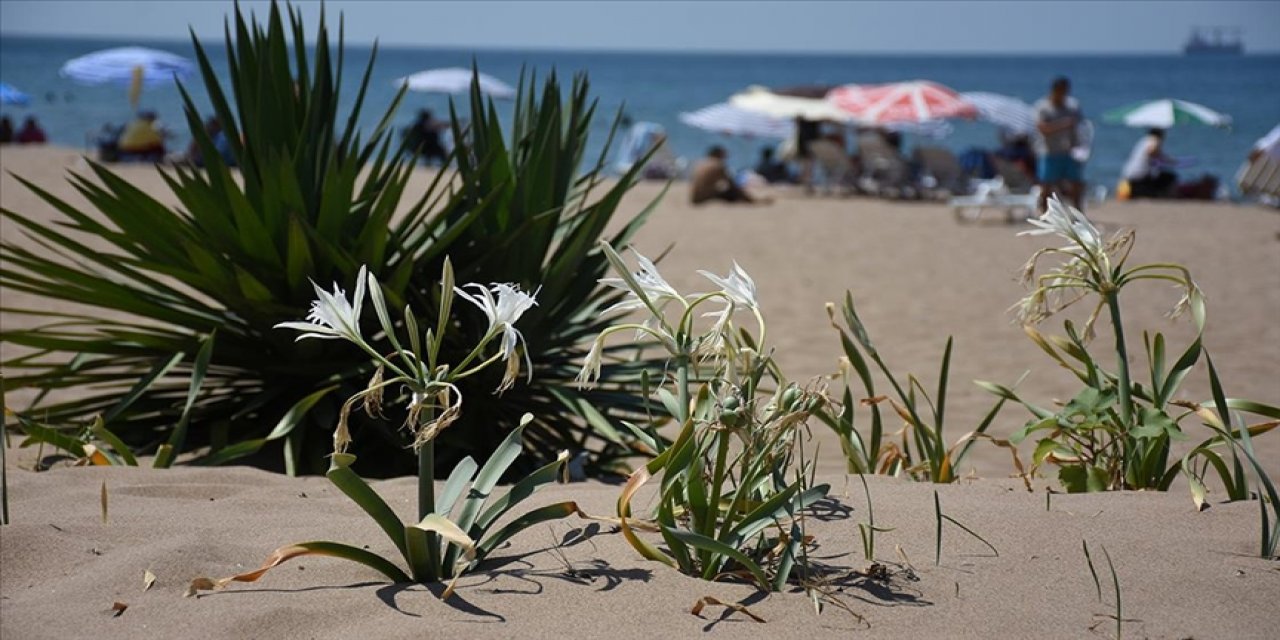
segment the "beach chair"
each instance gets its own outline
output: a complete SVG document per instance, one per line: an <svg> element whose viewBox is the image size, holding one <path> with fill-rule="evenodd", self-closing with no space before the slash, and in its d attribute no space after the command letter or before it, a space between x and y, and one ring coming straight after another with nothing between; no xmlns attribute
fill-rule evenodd
<svg viewBox="0 0 1280 640"><path fill-rule="evenodd" d="M847 195L854 189L857 176L855 168L849 156L835 143L829 140L816 140L809 143L809 149L816 165L822 172L825 178L826 188L828 193L837 188Z"/></svg>
<svg viewBox="0 0 1280 640"><path fill-rule="evenodd" d="M915 149L913 153L913 159L920 168L922 189L930 196L939 197L965 194L970 191L964 170L958 159L950 150L941 147L923 146Z"/></svg>
<svg viewBox="0 0 1280 640"><path fill-rule="evenodd" d="M858 181L858 186L866 192L883 197L914 197L919 193L912 180L912 170L906 160L877 133L859 135L858 142L863 171Z"/></svg>
<svg viewBox="0 0 1280 640"><path fill-rule="evenodd" d="M682 175L687 163L673 154L668 145L665 129L659 124L647 122L637 122L628 131L618 151L613 168L618 175L624 174L656 147L641 174L641 178L646 179L665 180Z"/></svg>
<svg viewBox="0 0 1280 640"><path fill-rule="evenodd" d="M1040 189L1026 173L1016 165L996 156L993 160L998 176L990 180L978 182L971 195L952 198L948 203L959 222L972 222L978 220L986 209L1004 210L1007 222L1011 223L1029 218L1037 212Z"/></svg>
<svg viewBox="0 0 1280 640"><path fill-rule="evenodd" d="M1264 153L1256 159L1241 166L1236 178L1237 183L1242 193L1247 196L1269 198L1274 203L1280 196L1280 161Z"/></svg>

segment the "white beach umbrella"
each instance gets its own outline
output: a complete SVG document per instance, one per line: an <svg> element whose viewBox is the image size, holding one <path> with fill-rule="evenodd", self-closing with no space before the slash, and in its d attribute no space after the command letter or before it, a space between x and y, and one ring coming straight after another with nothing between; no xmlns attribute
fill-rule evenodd
<svg viewBox="0 0 1280 640"><path fill-rule="evenodd" d="M976 107L979 119L987 121L1011 132L1022 134L1033 134L1037 128L1036 116L1032 106L1017 98L1000 94L985 92L965 92L960 94L961 98Z"/></svg>
<svg viewBox="0 0 1280 640"><path fill-rule="evenodd" d="M750 137L785 139L790 138L794 131L794 120L769 115L741 108L728 103L718 103L698 110L679 114L679 120L689 126L717 133Z"/></svg>
<svg viewBox="0 0 1280 640"><path fill-rule="evenodd" d="M1138 103L1111 110L1103 116L1107 122L1138 128L1156 128L1167 129L1176 124L1199 124L1217 127L1229 127L1232 120L1230 116L1213 110L1203 105L1176 99L1162 99Z"/></svg>
<svg viewBox="0 0 1280 640"><path fill-rule="evenodd" d="M851 115L826 100L777 94L759 86L751 86L747 90L731 96L729 105L745 110L777 118L792 120L798 117L813 121L829 121L847 123L852 121Z"/></svg>
<svg viewBox="0 0 1280 640"><path fill-rule="evenodd" d="M102 50L69 60L60 69L60 75L83 84L116 84L129 85L129 101L136 109L141 93L142 87L170 84L190 76L195 73L195 65L188 59L170 52L142 47L122 47Z"/></svg>
<svg viewBox="0 0 1280 640"><path fill-rule="evenodd" d="M109 83L125 85L136 82L135 77L140 75L142 84L149 86L171 83L176 79L184 79L195 73L195 64L188 59L170 52L140 47L122 47L98 51L68 61L60 68L60 75L84 84L104 84Z"/></svg>
<svg viewBox="0 0 1280 640"><path fill-rule="evenodd" d="M395 86L407 86L408 90L431 93L462 94L470 91L474 71L469 69L455 67L426 70L395 80ZM517 92L509 85L486 74L478 73L481 92L495 98L506 99L513 98Z"/></svg>

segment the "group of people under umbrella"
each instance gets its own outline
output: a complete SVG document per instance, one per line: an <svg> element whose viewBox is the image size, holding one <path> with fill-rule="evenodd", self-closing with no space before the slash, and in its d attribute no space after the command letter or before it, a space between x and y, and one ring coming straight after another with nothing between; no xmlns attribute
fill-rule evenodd
<svg viewBox="0 0 1280 640"><path fill-rule="evenodd" d="M844 180L854 173L874 178L878 163L905 166L898 179L911 176L922 189L940 185L930 170L930 158L951 153L937 148L925 148L924 160L900 158L902 132L940 137L946 134L950 119L981 119L999 126L1002 146L997 151L972 150L949 162L972 178L996 178L1001 185L1018 181L1038 196L1040 207L1052 191L1082 207L1084 198L1083 166L1091 154L1093 127L1071 94L1070 80L1064 77L1054 79L1046 96L1033 105L1012 97L986 92L961 93L934 82L916 81L871 85L797 87L775 90L753 86L724 102L679 116L686 125L723 134L781 140L777 154L767 149L747 181L727 170L724 147L717 145L694 168L690 193L695 203L716 199L734 202L753 202L747 187L753 177L768 182L800 182L811 192L816 156L829 155L828 140L834 140L843 152L844 130L856 129L859 152L847 164L840 158L819 158L828 179ZM1177 185L1176 169L1185 164L1167 154L1163 144L1165 129L1191 123L1227 128L1231 117L1194 103L1164 98L1106 112L1105 122L1149 129L1131 152L1116 193L1121 197L1214 197L1216 178ZM965 191L965 179L942 185L949 194ZM782 161L791 161L797 169L791 172ZM890 155L886 160L881 147L887 143ZM1010 176L1012 168L1023 175Z"/></svg>

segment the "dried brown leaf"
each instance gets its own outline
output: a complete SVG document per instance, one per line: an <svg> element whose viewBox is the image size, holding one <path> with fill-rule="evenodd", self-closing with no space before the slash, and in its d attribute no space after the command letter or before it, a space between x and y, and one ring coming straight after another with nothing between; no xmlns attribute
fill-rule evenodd
<svg viewBox="0 0 1280 640"><path fill-rule="evenodd" d="M696 616L701 614L705 607L709 605L722 606L745 615L759 623L764 623L767 621L754 614L744 605L734 602L724 602L711 596L704 596L695 602L690 612Z"/></svg>
<svg viewBox="0 0 1280 640"><path fill-rule="evenodd" d="M327 553L297 545L287 545L274 551L264 562L262 566L255 570L224 578L212 579L205 577L199 577L192 580L184 596L189 597L197 595L199 591L209 591L222 589L228 584L234 581L243 582L254 582L271 569L287 561L297 557L308 555L328 555Z"/></svg>
<svg viewBox="0 0 1280 640"><path fill-rule="evenodd" d="M111 609L113 617L118 617L122 615L127 609L129 605L126 603L118 602L114 602Z"/></svg>

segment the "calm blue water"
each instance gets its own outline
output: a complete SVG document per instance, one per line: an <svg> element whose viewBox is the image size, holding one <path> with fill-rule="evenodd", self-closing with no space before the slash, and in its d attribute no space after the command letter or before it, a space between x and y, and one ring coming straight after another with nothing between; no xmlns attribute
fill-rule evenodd
<svg viewBox="0 0 1280 640"><path fill-rule="evenodd" d="M677 114L718 102L749 85L781 86L814 83L871 83L920 78L937 81L961 91L988 91L1016 96L1030 102L1042 95L1051 77L1061 74L1071 77L1084 110L1098 124L1093 158L1087 170L1089 180L1112 184L1139 132L1098 122L1101 112L1143 99L1174 97L1199 102L1234 116L1235 126L1228 131L1188 126L1171 131L1167 145L1174 155L1195 157L1199 164L1187 173L1210 172L1230 179L1250 145L1280 120L1280 56L1249 56L1238 58L1189 58L1174 56L1051 57L1047 56L941 56L684 54L486 51L394 48L380 50L365 116L369 125L394 94L393 79L428 67L469 66L474 56L482 71L514 84L523 65L544 74L553 68L564 74L585 69L604 113L611 114L623 105L632 118L663 123L679 156L697 157L711 143L727 146L732 165L752 165L761 141L727 139L678 123ZM122 122L130 116L124 87L85 87L59 77L56 71L67 59L103 48L137 42L6 37L0 41L0 78L35 96L30 108L3 107L8 116L37 115L56 143L83 147L87 133L105 122ZM992 146L996 130L985 123L959 122L945 144L957 152L971 146ZM144 93L143 105L157 110L170 125L182 129L180 99L175 88L157 88ZM407 124L419 106L446 112L447 97L409 93L397 121ZM348 47L348 76L353 84L371 53L368 47ZM147 44L193 57L189 41ZM594 143L602 144L610 118L598 118ZM202 84L194 79L189 88L199 105L207 100ZM220 68L226 57L222 47L206 43Z"/></svg>

